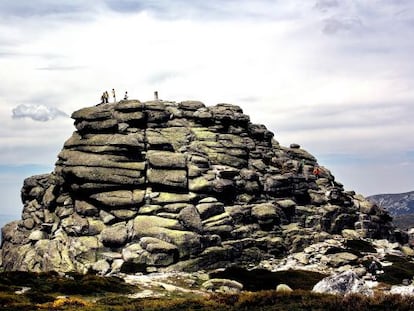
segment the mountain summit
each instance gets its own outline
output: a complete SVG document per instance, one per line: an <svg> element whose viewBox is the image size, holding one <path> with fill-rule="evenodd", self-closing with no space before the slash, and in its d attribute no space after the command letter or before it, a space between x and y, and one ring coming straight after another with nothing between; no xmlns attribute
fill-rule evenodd
<svg viewBox="0 0 414 311"><path fill-rule="evenodd" d="M170 270L192 271L222 267L232 264L248 266L270 258L283 256L337 235L381 239L398 240L388 213L354 192L346 192L328 169L321 167L315 176L313 170L318 167L316 158L296 144L284 148L273 138L274 134L263 125L253 124L238 105L223 104L207 107L200 101L185 101L178 103L158 100L152 101L125 100L114 104L104 104L78 110L72 114L76 130L59 153L54 172L26 178L22 190L23 211L21 220L10 223L2 229L3 242L1 249L2 265L5 270L80 272L84 273L91 270L101 273Z"/></svg>

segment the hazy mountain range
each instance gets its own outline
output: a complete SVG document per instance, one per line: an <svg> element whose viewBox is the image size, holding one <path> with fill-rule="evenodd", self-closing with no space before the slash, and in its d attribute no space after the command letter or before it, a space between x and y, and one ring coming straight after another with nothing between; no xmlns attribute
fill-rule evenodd
<svg viewBox="0 0 414 311"><path fill-rule="evenodd" d="M397 194L380 194L367 197L370 200L374 202L378 205L388 210L392 216L397 215L414 214L414 191L410 192Z"/></svg>
<svg viewBox="0 0 414 311"><path fill-rule="evenodd" d="M394 219L394 223L399 227L403 229L414 227L414 191L409 192L396 194L379 194L367 197L371 201L384 208L392 215Z"/></svg>

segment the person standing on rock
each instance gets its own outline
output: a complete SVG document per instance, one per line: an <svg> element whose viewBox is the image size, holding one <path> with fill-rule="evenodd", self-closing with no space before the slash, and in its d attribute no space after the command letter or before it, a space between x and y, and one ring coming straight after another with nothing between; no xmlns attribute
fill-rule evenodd
<svg viewBox="0 0 414 311"><path fill-rule="evenodd" d="M303 158L299 163L298 161L297 169L297 173L299 174L303 174L305 162Z"/></svg>
<svg viewBox="0 0 414 311"><path fill-rule="evenodd" d="M104 94L104 101L105 103L109 103L109 95L107 91L105 91Z"/></svg>
<svg viewBox="0 0 414 311"><path fill-rule="evenodd" d="M124 96L124 100L128 100L128 92L126 91Z"/></svg>
<svg viewBox="0 0 414 311"><path fill-rule="evenodd" d="M316 179L318 179L320 175L321 171L320 167L317 165L316 165L313 170L313 174L315 175Z"/></svg>
<svg viewBox="0 0 414 311"><path fill-rule="evenodd" d="M112 90L112 94L114 102L115 104L116 102L116 94L114 88Z"/></svg>
<svg viewBox="0 0 414 311"><path fill-rule="evenodd" d="M101 97L101 101L98 105L97 103L97 106L105 103L105 93L106 92L102 93Z"/></svg>

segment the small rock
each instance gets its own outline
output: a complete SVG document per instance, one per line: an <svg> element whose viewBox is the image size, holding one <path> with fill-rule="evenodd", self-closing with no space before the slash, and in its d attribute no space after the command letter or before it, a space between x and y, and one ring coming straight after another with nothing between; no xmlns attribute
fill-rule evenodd
<svg viewBox="0 0 414 311"><path fill-rule="evenodd" d="M47 238L47 234L43 231L39 230L36 230L32 232L31 233L29 236L29 240L34 241L42 240Z"/></svg>
<svg viewBox="0 0 414 311"><path fill-rule="evenodd" d="M25 228L29 230L33 229L33 228L35 224L34 220L32 219L34 218L28 218L23 221L23 226L24 224Z"/></svg>
<svg viewBox="0 0 414 311"><path fill-rule="evenodd" d="M127 295L128 298L133 299L150 298L152 298L161 296L161 294L158 294L154 293L154 291L147 289L140 292L132 294Z"/></svg>
<svg viewBox="0 0 414 311"><path fill-rule="evenodd" d="M344 238L347 239L358 239L362 236L355 230L349 229L343 229L341 233Z"/></svg>
<svg viewBox="0 0 414 311"><path fill-rule="evenodd" d="M243 289L243 285L240 283L236 281L227 279L209 279L211 280L205 282L200 286L203 288L209 291L218 292L228 294L235 294L239 293Z"/></svg>
<svg viewBox="0 0 414 311"><path fill-rule="evenodd" d="M102 223L107 224L111 222L115 219L115 216L103 210L102 209L99 213L100 219L104 222Z"/></svg>
<svg viewBox="0 0 414 311"><path fill-rule="evenodd" d="M302 252L298 253L297 253L293 255L293 259L294 258L300 263L304 265L307 265L309 262L309 256L310 258L309 254L306 254Z"/></svg>
<svg viewBox="0 0 414 311"><path fill-rule="evenodd" d="M28 287L23 287L19 290L15 291L15 294L19 295L24 294L30 290L32 288Z"/></svg>
<svg viewBox="0 0 414 311"><path fill-rule="evenodd" d="M276 292L283 293L289 293L293 291L288 285L284 284L278 284L276 288Z"/></svg>
<svg viewBox="0 0 414 311"><path fill-rule="evenodd" d="M125 262L121 259L116 259L112 262L111 269L111 273L119 273L121 270L122 266L124 263Z"/></svg>
<svg viewBox="0 0 414 311"><path fill-rule="evenodd" d="M402 251L404 255L411 257L413 257L414 255L414 250L411 248L407 246L403 246L401 247L401 251Z"/></svg>
<svg viewBox="0 0 414 311"><path fill-rule="evenodd" d="M104 245L115 245L117 246L125 244L126 241L128 237L128 234L127 229L125 225L116 225L111 227L107 227L101 231L101 240Z"/></svg>
<svg viewBox="0 0 414 311"><path fill-rule="evenodd" d="M334 267L344 266L344 265L355 262L358 258L359 257L351 253L345 252L340 252L342 253L331 254L327 256L331 259L330 260L329 263Z"/></svg>
<svg viewBox="0 0 414 311"><path fill-rule="evenodd" d="M374 246L374 247L383 249L388 250L394 250L396 249L400 246L398 242L393 243L387 240L383 239L381 240L373 240L372 243Z"/></svg>
<svg viewBox="0 0 414 311"><path fill-rule="evenodd" d="M260 204L254 205L251 211L252 216L253 216L260 220L277 219L278 214L278 210L276 206L274 204L270 203L264 203Z"/></svg>
<svg viewBox="0 0 414 311"><path fill-rule="evenodd" d="M109 271L111 267L109 263L104 259L103 259L94 263L92 267L93 270L98 272L99 274L104 275Z"/></svg>

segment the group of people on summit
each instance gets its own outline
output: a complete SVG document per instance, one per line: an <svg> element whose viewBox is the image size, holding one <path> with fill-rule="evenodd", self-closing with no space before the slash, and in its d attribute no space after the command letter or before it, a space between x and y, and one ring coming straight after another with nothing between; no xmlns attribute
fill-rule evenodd
<svg viewBox="0 0 414 311"><path fill-rule="evenodd" d="M101 96L101 100L100 104L110 103L109 102L109 93L106 91L104 91ZM113 103L116 103L116 93L114 87L111 92L113 99ZM124 100L127 100L128 98L128 92L126 91L124 96Z"/></svg>
<svg viewBox="0 0 414 311"><path fill-rule="evenodd" d="M106 91L104 91L101 96L101 101L97 106L102 104L106 104L109 103L109 93ZM111 92L112 94L113 99L113 103L116 103L116 93L114 87ZM154 91L154 100L157 101L159 100L158 91ZM128 92L126 91L124 95L123 101L124 100L128 100Z"/></svg>

